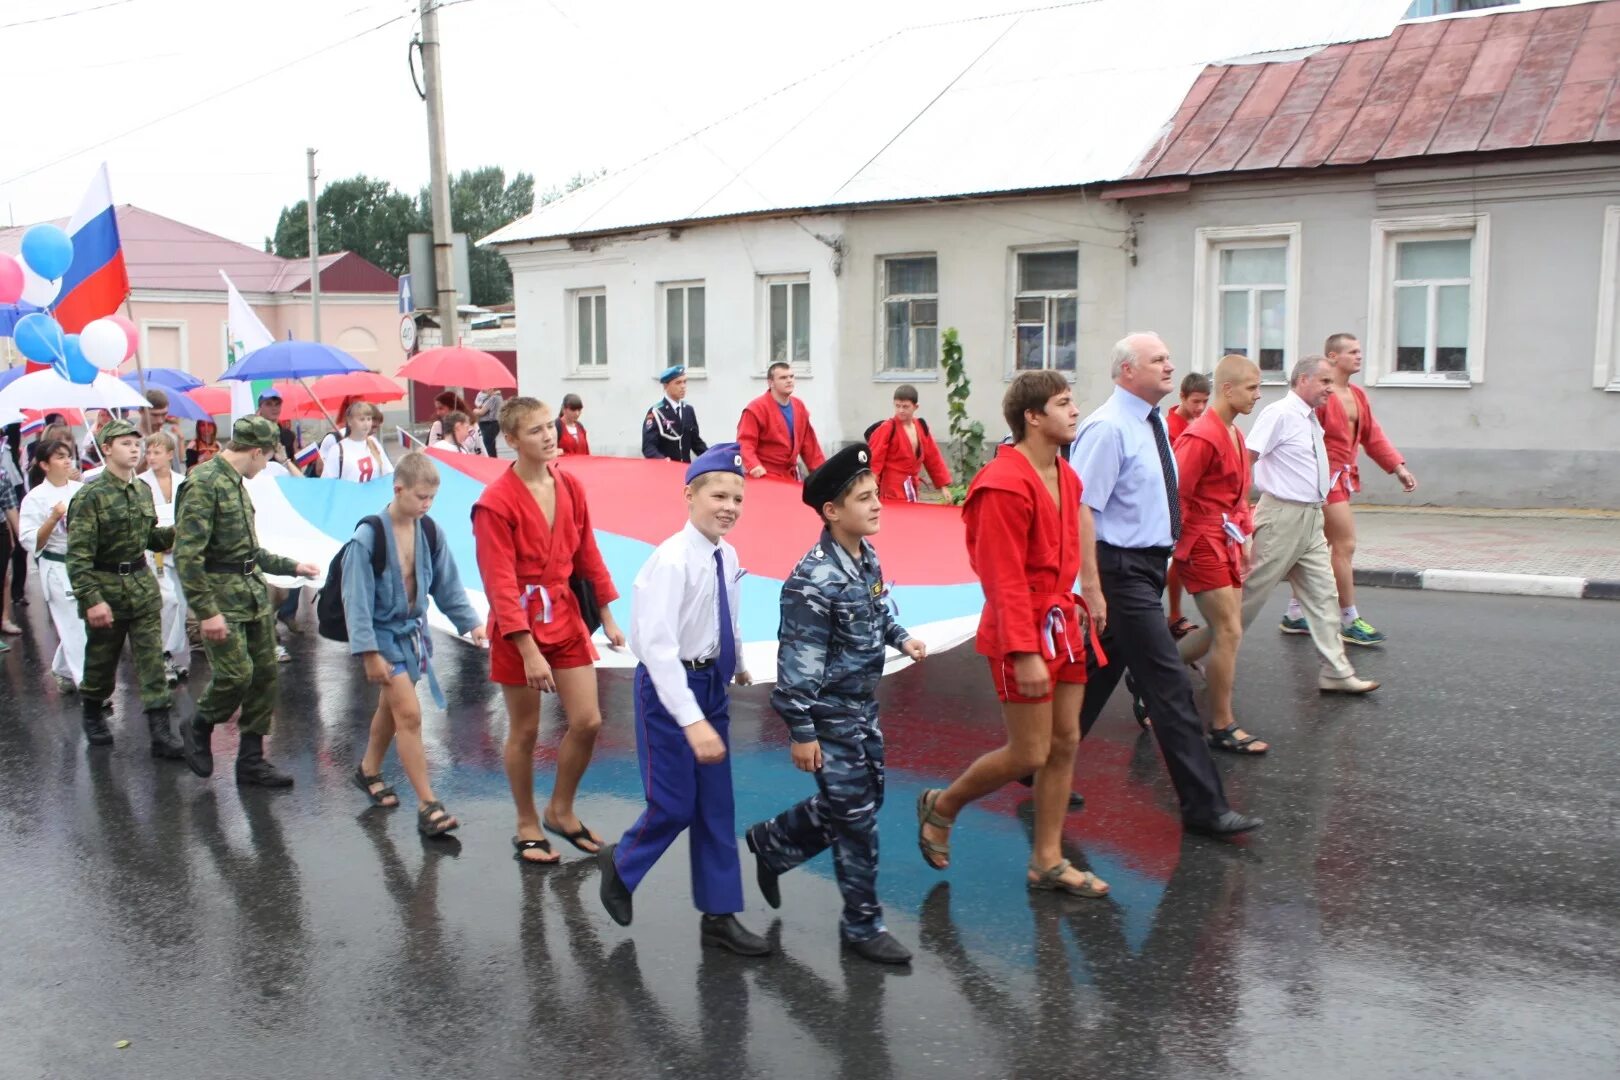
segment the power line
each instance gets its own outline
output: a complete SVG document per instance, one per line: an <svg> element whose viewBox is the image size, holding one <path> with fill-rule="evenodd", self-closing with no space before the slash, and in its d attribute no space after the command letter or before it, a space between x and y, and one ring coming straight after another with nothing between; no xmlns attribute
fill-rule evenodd
<svg viewBox="0 0 1620 1080"><path fill-rule="evenodd" d="M84 8L7 23L0 25L0 29L5 29L49 22L115 7L122 6L135 1L133 0L109 0L107 2Z"/></svg>
<svg viewBox="0 0 1620 1080"><path fill-rule="evenodd" d="M282 72L303 62L327 53L407 18L408 14L398 14L359 32L241 81L212 94L84 146L20 173L0 180L0 185L9 184L58 165L110 143L144 130L223 97L243 88ZM118 0L118 2L132 2L132 0Z"/></svg>

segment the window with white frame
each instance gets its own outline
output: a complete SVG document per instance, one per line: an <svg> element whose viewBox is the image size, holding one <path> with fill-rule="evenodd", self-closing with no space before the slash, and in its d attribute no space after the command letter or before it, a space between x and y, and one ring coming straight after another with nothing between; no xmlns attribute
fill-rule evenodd
<svg viewBox="0 0 1620 1080"><path fill-rule="evenodd" d="M607 312L605 288L579 289L573 292L571 305L576 369L587 370L605 367L607 363Z"/></svg>
<svg viewBox="0 0 1620 1080"><path fill-rule="evenodd" d="M808 275L778 275L762 278L767 316L766 363L787 362L802 368L808 368L810 360L810 283Z"/></svg>
<svg viewBox="0 0 1620 1080"><path fill-rule="evenodd" d="M1197 350L1191 362L1192 370L1210 372L1221 356L1233 354L1250 357L1260 368L1263 382L1286 383L1288 368L1298 354L1300 224L1286 223L1272 225L1203 228L1197 229L1194 278L1194 338Z"/></svg>
<svg viewBox="0 0 1620 1080"><path fill-rule="evenodd" d="M1594 388L1620 393L1620 204L1605 208L1599 283L1598 316L1594 373Z"/></svg>
<svg viewBox="0 0 1620 1080"><path fill-rule="evenodd" d="M1461 214L1424 218L1375 220L1369 325L1373 333L1368 378L1387 384L1466 386L1482 380L1488 256L1488 214Z"/></svg>
<svg viewBox="0 0 1620 1080"><path fill-rule="evenodd" d="M1067 249L1016 252L1013 341L1015 371L1053 369L1072 373L1076 366L1078 319L1078 249Z"/></svg>
<svg viewBox="0 0 1620 1080"><path fill-rule="evenodd" d="M882 294L879 311L883 328L881 362L881 370L897 372L936 368L939 358L937 257L932 254L883 258L882 263Z"/></svg>
<svg viewBox="0 0 1620 1080"><path fill-rule="evenodd" d="M663 324L665 341L662 368L680 365L699 372L706 368L706 288L702 281L665 284L662 291L664 310Z"/></svg>

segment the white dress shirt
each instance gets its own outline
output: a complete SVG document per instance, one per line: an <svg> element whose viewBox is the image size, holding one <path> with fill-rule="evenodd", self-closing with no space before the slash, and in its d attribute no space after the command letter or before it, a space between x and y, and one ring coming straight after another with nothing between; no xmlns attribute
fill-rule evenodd
<svg viewBox="0 0 1620 1080"><path fill-rule="evenodd" d="M36 544L38 531L44 524L57 504L70 504L74 495L83 485L80 481L70 480L60 487L55 487L46 479L26 494L19 507L19 539L26 551L37 556ZM47 539L45 550L65 556L67 548L66 515L59 520Z"/></svg>
<svg viewBox="0 0 1620 1080"><path fill-rule="evenodd" d="M1258 455L1253 468L1253 481L1257 489L1276 498L1297 503L1320 504L1325 500L1328 488L1328 464L1322 427L1310 405L1291 390L1284 398L1265 407L1260 413L1245 443L1249 451Z"/></svg>
<svg viewBox="0 0 1620 1080"><path fill-rule="evenodd" d="M683 728L706 718L689 686L682 660L697 661L717 658L720 650L718 601L714 552L721 551L739 672L743 670L739 604L741 571L736 551L727 541L712 542L688 521L682 530L659 545L634 580L629 647L647 669L660 703Z"/></svg>

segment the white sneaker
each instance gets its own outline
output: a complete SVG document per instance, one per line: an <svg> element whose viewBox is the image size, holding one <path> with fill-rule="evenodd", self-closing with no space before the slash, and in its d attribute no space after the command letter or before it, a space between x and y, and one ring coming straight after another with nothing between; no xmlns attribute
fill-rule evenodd
<svg viewBox="0 0 1620 1080"><path fill-rule="evenodd" d="M77 693L78 689L77 685L68 677L56 674L55 678L59 691L64 694L73 694Z"/></svg>
<svg viewBox="0 0 1620 1080"><path fill-rule="evenodd" d="M1329 693L1339 693L1359 695L1369 693L1379 688L1379 682L1362 679L1354 674L1344 677L1337 677L1324 674L1319 676L1319 691Z"/></svg>
<svg viewBox="0 0 1620 1080"><path fill-rule="evenodd" d="M276 659L278 663L290 663L292 658L287 650L284 646L277 644L276 649Z"/></svg>
<svg viewBox="0 0 1620 1080"><path fill-rule="evenodd" d="M179 680L179 674L173 665L172 660L169 654L165 654L163 663L165 679L168 686L172 688L178 684Z"/></svg>

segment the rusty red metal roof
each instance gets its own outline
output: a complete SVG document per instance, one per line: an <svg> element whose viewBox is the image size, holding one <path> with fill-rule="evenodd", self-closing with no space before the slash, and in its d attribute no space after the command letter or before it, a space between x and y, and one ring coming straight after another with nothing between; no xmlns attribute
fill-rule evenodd
<svg viewBox="0 0 1620 1080"><path fill-rule="evenodd" d="M1592 3L1405 24L1387 37L1327 47L1302 60L1210 66L1200 75L1162 137L1132 174L1133 179L1369 163L1440 155L1620 141L1620 0L1597 0Z"/></svg>

